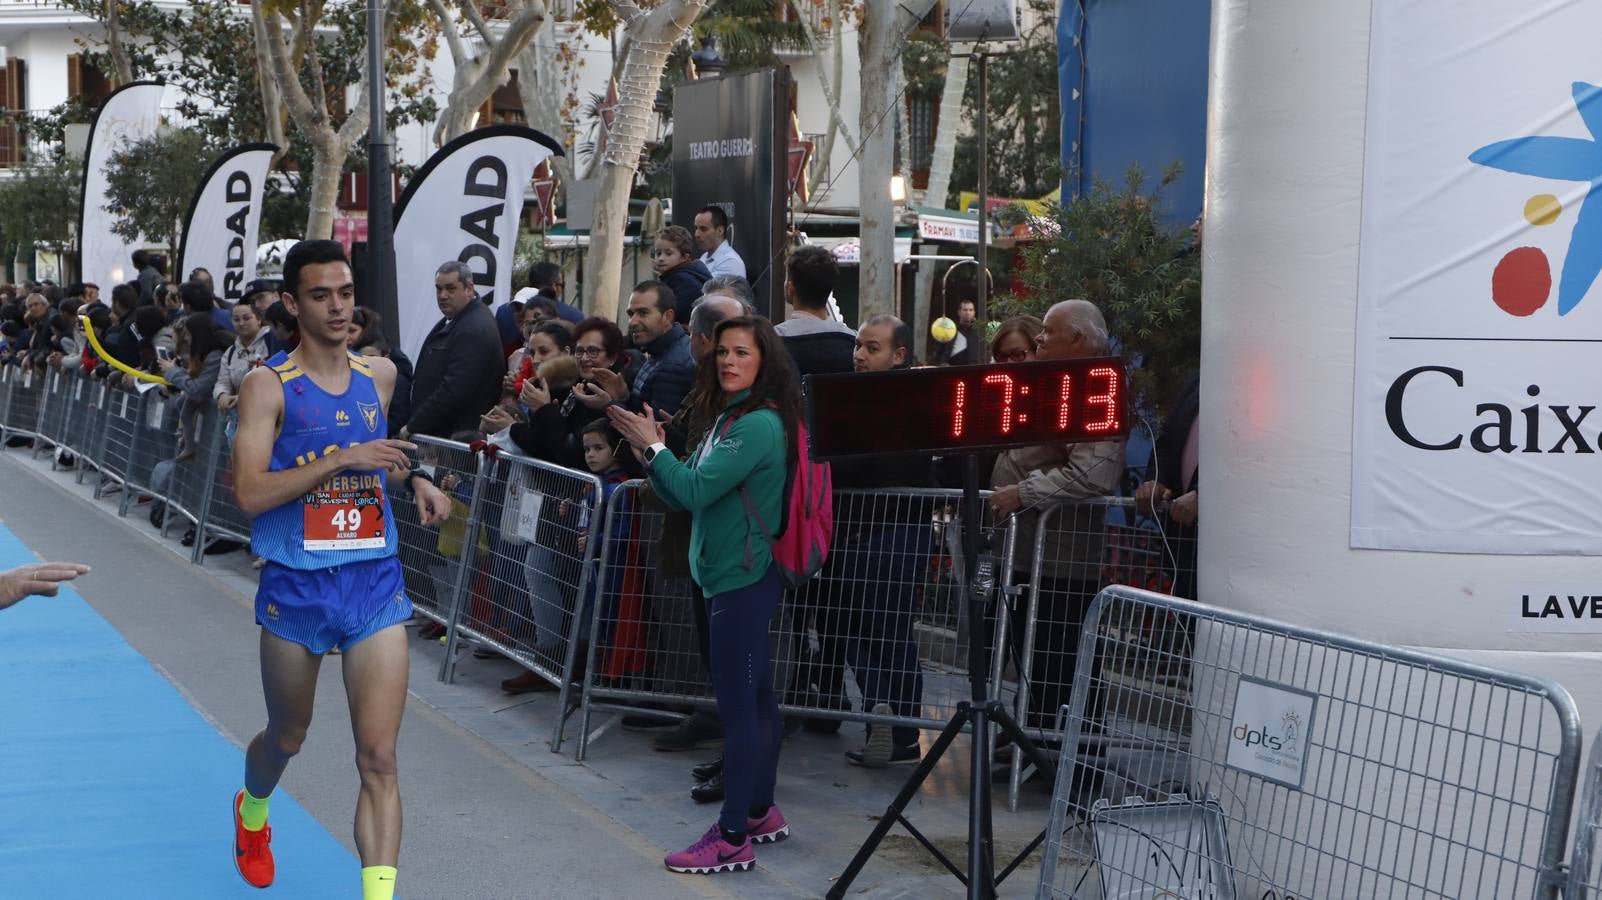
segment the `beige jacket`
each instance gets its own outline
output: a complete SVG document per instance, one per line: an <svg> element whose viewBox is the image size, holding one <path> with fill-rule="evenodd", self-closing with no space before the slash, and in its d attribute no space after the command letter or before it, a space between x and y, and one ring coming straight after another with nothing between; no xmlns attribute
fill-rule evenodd
<svg viewBox="0 0 1602 900"><path fill-rule="evenodd" d="M1124 467L1125 440L1019 448L1003 452L996 461L991 480L993 489L1018 484L1020 505L1013 571L1027 574L1031 568L1040 514L1051 511L1043 549L1042 573L1043 577L1098 581L1103 560L1105 505L1077 502L1114 496Z"/></svg>

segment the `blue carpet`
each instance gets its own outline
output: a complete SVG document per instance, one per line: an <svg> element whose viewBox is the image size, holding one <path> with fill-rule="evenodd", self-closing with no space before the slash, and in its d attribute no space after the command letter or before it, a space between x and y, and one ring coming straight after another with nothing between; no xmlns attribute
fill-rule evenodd
<svg viewBox="0 0 1602 900"><path fill-rule="evenodd" d="M274 794L271 812L278 869L276 884L266 893L246 886L233 867L229 803L242 780L243 753L217 732L171 685L77 594L65 588L57 598L30 598L0 615L0 896L22 900L65 898L309 898L354 897L360 894L357 860L283 790ZM17 537L0 525L0 571L37 560ZM241 697L239 702L260 705L260 697ZM88 579L115 578L115 574L95 572Z"/></svg>

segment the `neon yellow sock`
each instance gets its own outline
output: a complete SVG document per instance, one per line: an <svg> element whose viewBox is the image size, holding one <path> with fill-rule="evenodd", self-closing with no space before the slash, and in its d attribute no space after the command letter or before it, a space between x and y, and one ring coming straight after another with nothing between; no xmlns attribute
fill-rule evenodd
<svg viewBox="0 0 1602 900"><path fill-rule="evenodd" d="M251 795L247 788L243 793L239 808L241 819L246 830L253 831L259 831L265 826L268 816L269 799L263 798L257 798Z"/></svg>
<svg viewBox="0 0 1602 900"><path fill-rule="evenodd" d="M397 869L391 866L369 866L361 869L363 888L363 900L393 900Z"/></svg>

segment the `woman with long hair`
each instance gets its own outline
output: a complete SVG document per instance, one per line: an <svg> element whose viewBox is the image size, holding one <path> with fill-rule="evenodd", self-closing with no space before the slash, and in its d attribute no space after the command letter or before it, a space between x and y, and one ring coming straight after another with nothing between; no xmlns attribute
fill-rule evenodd
<svg viewBox="0 0 1602 900"><path fill-rule="evenodd" d="M790 829L774 800L778 756L784 730L771 680L769 626L783 589L773 561L769 538L758 522L780 522L787 474L795 464L794 449L800 414L800 393L781 339L766 318L740 316L718 323L714 333L715 352L698 366L695 395L714 423L698 447L681 461L665 448L663 427L648 404L640 416L614 405L606 412L644 464L654 490L669 507L691 512L690 563L692 577L708 598L712 677L725 737L725 798L719 819L695 844L664 859L670 871L695 873L747 870L755 863L753 844L781 840Z"/></svg>

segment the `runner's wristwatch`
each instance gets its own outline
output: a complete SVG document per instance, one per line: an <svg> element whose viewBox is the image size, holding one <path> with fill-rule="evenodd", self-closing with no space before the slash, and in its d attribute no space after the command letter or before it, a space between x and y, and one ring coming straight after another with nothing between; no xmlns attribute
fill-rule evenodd
<svg viewBox="0 0 1602 900"><path fill-rule="evenodd" d="M410 470L402 481L410 488L410 483L413 478L420 478L432 484L434 480L427 471L419 467Z"/></svg>

